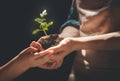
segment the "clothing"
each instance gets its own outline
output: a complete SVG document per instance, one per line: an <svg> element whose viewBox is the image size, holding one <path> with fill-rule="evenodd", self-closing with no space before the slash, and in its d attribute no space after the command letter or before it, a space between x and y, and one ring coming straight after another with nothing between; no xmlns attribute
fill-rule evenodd
<svg viewBox="0 0 120 81"><path fill-rule="evenodd" d="M72 26L78 29L79 29L80 25L79 20L78 22L78 18L77 11L75 5L75 1L73 0L72 3L71 7L69 12L67 21L63 24L62 24L60 28L60 32L63 31L61 30L65 28L64 27L68 26Z"/></svg>
<svg viewBox="0 0 120 81"><path fill-rule="evenodd" d="M62 25L61 24L60 33L62 30L63 29L67 26L72 26L78 29L79 29L80 25L78 21L71 19L67 21Z"/></svg>
<svg viewBox="0 0 120 81"><path fill-rule="evenodd" d="M86 50L82 49L84 50L77 52L80 53L76 55L74 63L74 68L76 79L76 81L120 81L120 75L119 77L120 73L120 51L108 51L98 50L100 51L96 50ZM74 6L73 4L70 10L74 10L72 11L71 11L72 13L69 14L73 17L71 17L69 16L68 20L64 25L63 23L62 28L69 26L74 26L76 28L82 29L81 28L80 26L81 26L79 21L81 17L76 13L76 14L72 14L75 9L76 10L77 10L75 6L77 3L74 2ZM99 33L95 34L97 33L88 34L83 32L81 35L81 30L80 31L80 36L83 36L83 33L85 37L86 36L98 35ZM77 19L72 15L77 15L78 18ZM79 15L79 10L78 13ZM77 22L77 27L76 25ZM78 26L79 24L79 28Z"/></svg>

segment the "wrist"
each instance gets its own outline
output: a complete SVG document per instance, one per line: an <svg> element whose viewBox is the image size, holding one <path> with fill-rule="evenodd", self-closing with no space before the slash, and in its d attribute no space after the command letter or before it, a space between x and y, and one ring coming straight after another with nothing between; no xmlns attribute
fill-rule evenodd
<svg viewBox="0 0 120 81"><path fill-rule="evenodd" d="M73 38L71 39L72 45L72 50L75 51L80 50L85 48L85 46L86 42L82 40L80 39L82 38Z"/></svg>
<svg viewBox="0 0 120 81"><path fill-rule="evenodd" d="M17 67L21 68L21 70L27 70L31 67L30 66L29 67L27 63L26 65L26 61L21 59L19 55L17 56L13 59L14 63Z"/></svg>
<svg viewBox="0 0 120 81"><path fill-rule="evenodd" d="M75 38L69 38L69 45L71 49L70 48L71 52L76 51L77 42L76 42Z"/></svg>
<svg viewBox="0 0 120 81"><path fill-rule="evenodd" d="M76 42L74 38L72 38L70 39L71 43L71 49L72 51L76 51Z"/></svg>

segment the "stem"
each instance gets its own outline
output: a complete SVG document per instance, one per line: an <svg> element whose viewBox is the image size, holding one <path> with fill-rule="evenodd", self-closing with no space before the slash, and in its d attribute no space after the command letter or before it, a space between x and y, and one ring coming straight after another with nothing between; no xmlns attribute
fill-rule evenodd
<svg viewBox="0 0 120 81"><path fill-rule="evenodd" d="M43 31L45 35L46 36L47 36L47 32L44 30L43 26L41 26Z"/></svg>
<svg viewBox="0 0 120 81"><path fill-rule="evenodd" d="M43 31L45 35L46 37L47 35L47 34L45 30L43 30Z"/></svg>

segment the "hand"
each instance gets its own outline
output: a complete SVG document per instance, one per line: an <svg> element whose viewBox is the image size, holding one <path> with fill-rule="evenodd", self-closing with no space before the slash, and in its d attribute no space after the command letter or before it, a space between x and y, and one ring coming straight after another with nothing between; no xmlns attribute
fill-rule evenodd
<svg viewBox="0 0 120 81"><path fill-rule="evenodd" d="M54 57L48 54L39 54L39 52L44 50L40 44L40 43L33 41L30 45L30 46L38 49L38 52L34 53L36 55L41 56L36 59L39 60L40 60L40 63L39 62L38 60L38 64L40 64L41 65L37 66L44 69L55 69L51 67L54 67L56 65L56 61L52 60L50 60ZM42 62L43 63L41 63L41 62Z"/></svg>
<svg viewBox="0 0 120 81"><path fill-rule="evenodd" d="M58 54L52 54L54 55L50 55L50 57L47 63L46 64L48 63L49 67L48 65L49 68L47 69L55 69L59 68L62 64L64 59L65 58Z"/></svg>
<svg viewBox="0 0 120 81"><path fill-rule="evenodd" d="M37 58L38 62L37 64L39 65L37 67L44 69L50 69L52 68L50 67L55 65L55 62L52 60L48 60L52 57L50 55L44 54L39 54L39 52L44 50L40 44L40 43L34 41L29 45L38 49L38 52L34 53L36 55L41 56ZM40 61L39 62L39 60L40 60Z"/></svg>
<svg viewBox="0 0 120 81"><path fill-rule="evenodd" d="M42 55L43 54L40 55L37 53L40 49L41 51L41 46L37 44L35 45L34 42L30 44L33 45L37 46L39 49L36 48L32 46L29 47L20 52L17 56L12 59L7 63L0 67L0 81L10 81L17 77L29 69L29 68L34 67L38 67L42 68L47 69L45 65L42 65L47 62L48 62L48 58L49 56L44 54ZM9 78L6 78L7 77Z"/></svg>
<svg viewBox="0 0 120 81"><path fill-rule="evenodd" d="M56 65L53 65L55 66L50 68L54 69L60 67L62 64L64 57L73 51L73 47L72 49L73 43L71 39L73 38L66 38L62 40L59 45L49 48L46 50L40 52L39 54L45 54L50 55L53 57L51 59L55 61L56 61Z"/></svg>
<svg viewBox="0 0 120 81"><path fill-rule="evenodd" d="M50 55L43 54L39 54L36 52L40 52L38 51L43 50L42 48L38 43L32 42L30 46L30 47L27 48L22 51L17 55L15 59L17 60L17 63L21 64L22 67L29 68L34 67L38 67L46 69L49 68L44 65L48 60L49 56ZM36 49L35 47L36 45Z"/></svg>
<svg viewBox="0 0 120 81"><path fill-rule="evenodd" d="M56 54L63 55L65 58L65 56L73 51L74 51L73 48L74 42L73 44L72 38L66 38L64 39L56 46L51 47L46 50L40 52L40 54L51 54L49 55Z"/></svg>

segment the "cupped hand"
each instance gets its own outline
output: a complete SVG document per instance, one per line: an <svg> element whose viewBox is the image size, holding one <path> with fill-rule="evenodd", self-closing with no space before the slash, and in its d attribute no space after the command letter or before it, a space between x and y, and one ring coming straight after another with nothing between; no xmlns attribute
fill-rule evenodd
<svg viewBox="0 0 120 81"><path fill-rule="evenodd" d="M28 69L33 67L37 67L45 69L49 69L50 68L46 65L44 64L47 63L50 57L50 55L42 54L38 54L38 51L39 53L42 49L43 50L40 44L35 42L32 42L29 47L20 52L16 57L17 58L15 58L17 63L21 64L22 67L28 68Z"/></svg>
<svg viewBox="0 0 120 81"><path fill-rule="evenodd" d="M75 43L72 42L72 38L66 38L64 39L56 46L51 47L46 50L40 52L40 54L50 54L50 55L54 54L58 54L63 56L64 57L73 51L74 51L73 48L73 44Z"/></svg>
<svg viewBox="0 0 120 81"><path fill-rule="evenodd" d="M39 52L44 50L40 44L40 43L33 41L30 45L30 47L33 47L37 49L38 51L33 54L36 56L36 62L35 62L37 66L38 67L44 69L54 69L56 68L52 68L56 66L57 62L51 58L53 58L53 56L49 54L39 54Z"/></svg>
<svg viewBox="0 0 120 81"><path fill-rule="evenodd" d="M39 54L46 54L51 56L50 60L51 58L53 60L57 63L52 65L54 66L51 66L51 69L55 69L61 66L63 62L65 56L66 56L72 52L73 50L72 51L73 47L72 49L73 44L71 38L66 38L64 39L60 42L61 43L56 46L51 47L46 50L40 52Z"/></svg>

